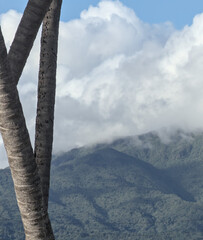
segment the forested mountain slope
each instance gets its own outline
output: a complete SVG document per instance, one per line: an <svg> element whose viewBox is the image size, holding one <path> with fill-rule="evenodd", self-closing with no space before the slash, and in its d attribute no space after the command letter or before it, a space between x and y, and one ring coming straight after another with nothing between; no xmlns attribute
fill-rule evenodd
<svg viewBox="0 0 203 240"><path fill-rule="evenodd" d="M152 133L136 137L130 137L117 140L110 144L102 144L94 146L75 149L55 158L52 165L50 200L50 214L56 238L60 240L75 239L73 240L86 239L91 240L96 239L107 240L120 239L145 240L152 239L175 240L186 239L199 240L203 238L203 135L194 134L184 135L178 132L167 143L163 143L157 135ZM5 240L14 239L19 240L23 239L23 231L14 195L9 169L0 170L0 209L1 213L0 226L0 239Z"/></svg>

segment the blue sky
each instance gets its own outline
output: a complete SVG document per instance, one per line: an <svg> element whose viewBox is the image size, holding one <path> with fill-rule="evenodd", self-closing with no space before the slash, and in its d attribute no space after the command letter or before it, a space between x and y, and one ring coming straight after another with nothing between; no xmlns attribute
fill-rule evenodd
<svg viewBox="0 0 203 240"><path fill-rule="evenodd" d="M144 21L150 23L159 23L167 21L171 21L176 28L180 29L186 25L191 25L193 17L197 14L202 12L203 8L203 0L121 0L123 4L131 8L133 8L138 17ZM80 13L83 9L87 9L90 4L94 6L100 1L98 0L84 0L70 1L64 0L63 5L62 16L62 20L67 21L71 19L79 17ZM6 12L10 9L14 9L18 11L22 12L26 4L27 0L20 0L16 1L10 0L0 1L0 13Z"/></svg>

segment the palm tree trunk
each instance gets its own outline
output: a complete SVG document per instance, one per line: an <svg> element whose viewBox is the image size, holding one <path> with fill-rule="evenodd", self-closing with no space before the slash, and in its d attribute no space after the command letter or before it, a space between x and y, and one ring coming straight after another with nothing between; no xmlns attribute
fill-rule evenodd
<svg viewBox="0 0 203 240"><path fill-rule="evenodd" d="M35 156L42 185L42 189L44 201L44 207L48 210L49 185L50 179L50 166L52 154L53 130L55 97L56 81L57 52L58 46L58 34L60 14L62 0L53 0L47 13L45 16L43 23L41 41L40 66L38 86L38 95L37 114L36 123L35 146Z"/></svg>
<svg viewBox="0 0 203 240"><path fill-rule="evenodd" d="M28 57L39 28L46 13L50 5L52 0L29 0L20 23L17 30L15 37L10 49L8 56L10 67L12 74L13 78L15 79L16 83L17 84L22 73L23 69Z"/></svg>
<svg viewBox="0 0 203 240"><path fill-rule="evenodd" d="M6 49L2 33L0 28L0 129L7 153L15 190L17 200L25 230L26 240L50 240L54 239L52 230L47 211L44 209L42 195L41 184L37 169L36 163L34 160L34 156L27 129L23 113L16 86L16 83L12 77L8 61Z"/></svg>

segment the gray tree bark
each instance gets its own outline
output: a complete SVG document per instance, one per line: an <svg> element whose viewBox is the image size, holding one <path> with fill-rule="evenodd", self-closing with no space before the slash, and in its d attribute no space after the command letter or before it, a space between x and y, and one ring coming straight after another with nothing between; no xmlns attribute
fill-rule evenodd
<svg viewBox="0 0 203 240"><path fill-rule="evenodd" d="M51 155L52 149L54 112L56 77L56 70L58 35L60 12L62 0L29 0L8 55L6 49L2 33L0 29L0 129L7 153L17 199L25 231L26 240L52 240L54 237L48 214L48 199ZM32 148L16 86L18 82L38 31L43 18L44 18L41 42L41 50L39 80L38 93L38 104L36 124L36 132L35 155Z"/></svg>
<svg viewBox="0 0 203 240"><path fill-rule="evenodd" d="M48 198L50 163L53 134L53 117L55 90L56 60L57 50L58 25L61 5L61 0L53 0L52 4L45 18L44 16L52 0L30 0L27 6L17 31L8 56L6 50L2 34L0 31L0 128L7 153L14 184L17 200L25 230L26 240L35 240L37 239L50 240L54 238L47 210L48 202ZM40 111L44 108L51 109L51 113L48 117L49 124L45 124L52 133L47 135L48 131L42 131L39 135L39 147L36 147L36 158L38 167L34 159L33 151L26 126L25 121L16 86L20 77L43 17L44 21L43 28L40 73L41 85L39 82L39 101L38 122L39 124L37 128L40 130L41 122L47 122L46 109L41 115ZM47 99L47 106L39 105L45 95L49 96ZM43 142L48 137L51 141L44 143ZM38 154L42 149L45 155ZM44 163L39 159L46 158ZM47 153L50 155L47 162ZM47 83L43 84L45 78ZM41 149L41 144L45 145ZM44 119L40 122L41 117ZM48 44L45 43L48 39ZM48 107L49 103L52 104Z"/></svg>
<svg viewBox="0 0 203 240"><path fill-rule="evenodd" d="M26 240L52 240L54 238L48 214L43 205L43 201L41 185L36 163L34 157L33 150L30 141L23 113L16 86L16 82L11 73L6 49L1 30L0 31L0 129L7 153L15 189L17 200L25 230Z"/></svg>
<svg viewBox="0 0 203 240"><path fill-rule="evenodd" d="M11 71L14 79L15 79L16 83L17 84L22 73L24 66L26 62L40 26L45 15L52 1L53 0L29 0L25 10L23 16L19 25L9 52L8 57Z"/></svg>
<svg viewBox="0 0 203 240"><path fill-rule="evenodd" d="M58 34L60 14L62 0L53 0L48 11L45 16L43 23L41 41L40 66L38 86L38 95L37 114L36 123L35 146L35 156L41 180L43 196L44 200L44 207L48 210L49 187L50 177L50 166L52 154L53 131L54 117L55 94L56 84L56 74L57 60L58 38Z"/></svg>

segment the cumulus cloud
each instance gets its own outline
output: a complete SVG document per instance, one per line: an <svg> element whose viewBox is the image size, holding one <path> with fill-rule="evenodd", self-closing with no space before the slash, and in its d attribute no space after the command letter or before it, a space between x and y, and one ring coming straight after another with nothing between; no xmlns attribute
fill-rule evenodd
<svg viewBox="0 0 203 240"><path fill-rule="evenodd" d="M186 26L181 30L175 30L170 22L151 25L140 20L133 11L118 1L102 1L95 7L90 7L82 12L80 18L67 22L61 22L60 27L58 64L54 146L54 153L67 150L73 147L105 141L122 136L139 134L163 128L181 128L187 131L202 129L203 107L203 83L202 79L203 73L203 14L197 15L191 26ZM34 138L34 122L36 111L36 91L39 55L39 35L33 49L18 87L22 101L31 137ZM7 45L9 47L21 15L13 10L2 15L0 19ZM2 161L2 166L6 163Z"/></svg>

